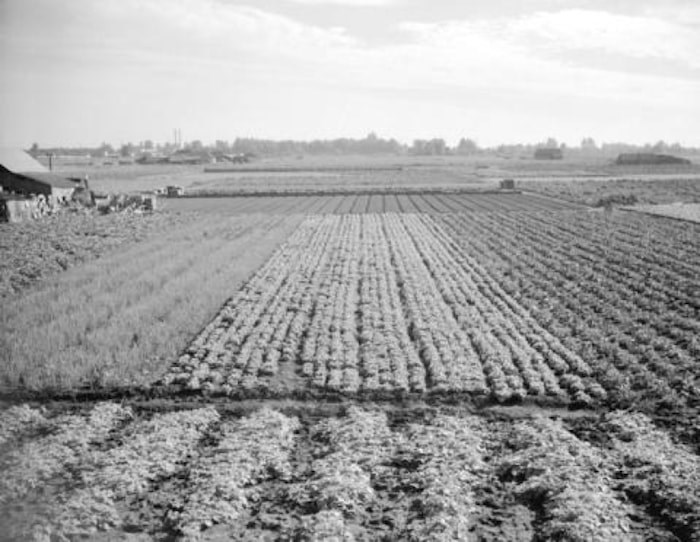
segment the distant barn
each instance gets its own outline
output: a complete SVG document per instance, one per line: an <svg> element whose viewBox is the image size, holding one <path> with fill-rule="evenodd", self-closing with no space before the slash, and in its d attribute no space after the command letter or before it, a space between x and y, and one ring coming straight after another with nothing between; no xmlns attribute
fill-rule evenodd
<svg viewBox="0 0 700 542"><path fill-rule="evenodd" d="M682 165L687 165L691 164L690 160L685 159L669 155L652 153L624 153L619 155L616 161L616 165L665 165L669 164Z"/></svg>
<svg viewBox="0 0 700 542"><path fill-rule="evenodd" d="M78 183L50 172L27 153L19 149L2 149L0 151L0 186L3 192L24 195L39 195L50 196L59 201L69 201Z"/></svg>
<svg viewBox="0 0 700 542"><path fill-rule="evenodd" d="M536 149L534 154L534 158L540 160L556 160L563 159L563 153L561 149L556 147L552 148L540 148Z"/></svg>

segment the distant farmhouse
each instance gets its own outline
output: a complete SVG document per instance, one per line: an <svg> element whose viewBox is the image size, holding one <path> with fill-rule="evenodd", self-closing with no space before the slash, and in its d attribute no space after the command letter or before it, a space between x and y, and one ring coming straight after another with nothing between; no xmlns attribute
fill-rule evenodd
<svg viewBox="0 0 700 542"><path fill-rule="evenodd" d="M20 149L0 148L0 187L4 193L12 193L26 196L33 195L43 195L47 197L51 196L58 201L69 201L78 185L78 183L50 172L26 152Z"/></svg>
<svg viewBox="0 0 700 542"><path fill-rule="evenodd" d="M547 146L542 148L537 148L534 153L534 158L540 160L558 160L563 159L563 153L561 149L556 147L548 148Z"/></svg>

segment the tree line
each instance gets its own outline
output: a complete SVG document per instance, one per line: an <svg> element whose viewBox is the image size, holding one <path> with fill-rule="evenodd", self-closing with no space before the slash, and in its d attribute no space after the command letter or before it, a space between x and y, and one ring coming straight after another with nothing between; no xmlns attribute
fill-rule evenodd
<svg viewBox="0 0 700 542"><path fill-rule="evenodd" d="M527 155L539 148L559 148L563 151L573 151L582 153L611 155L634 152L673 153L698 153L700 149L681 146L678 142L670 144L663 141L641 145L637 145L621 142L605 142L598 145L593 138L585 137L577 147L569 147L552 137L537 143L502 144L492 147L480 147L474 139L462 137L456 145L450 146L443 138L417 139L410 144L402 143L392 138L384 139L372 132L362 139L342 138L305 141L295 140L277 140L246 137L239 137L232 141L217 140L212 144L205 144L200 140L194 140L179 146L169 142L159 144L149 140L136 143L124 143L117 147L104 143L97 147L41 147L35 142L29 150L30 154L82 155L95 157L112 155L131 156L146 154L169 154L183 149L195 152L210 152L220 154L244 154L260 156L327 155L354 155L389 154L422 156L495 154L506 155Z"/></svg>

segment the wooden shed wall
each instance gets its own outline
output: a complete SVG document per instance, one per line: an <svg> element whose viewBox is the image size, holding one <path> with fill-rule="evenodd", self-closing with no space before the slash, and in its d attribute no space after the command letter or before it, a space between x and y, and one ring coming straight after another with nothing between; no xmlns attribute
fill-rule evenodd
<svg viewBox="0 0 700 542"><path fill-rule="evenodd" d="M1 166L0 167L0 182L5 192L12 192L24 194L43 194L47 196L52 194L52 189L51 185L38 182L16 174Z"/></svg>

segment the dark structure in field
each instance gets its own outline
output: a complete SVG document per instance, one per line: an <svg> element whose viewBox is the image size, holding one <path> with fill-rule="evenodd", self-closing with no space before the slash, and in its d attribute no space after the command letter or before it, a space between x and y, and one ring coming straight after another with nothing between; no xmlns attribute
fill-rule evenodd
<svg viewBox="0 0 700 542"><path fill-rule="evenodd" d="M0 149L0 188L5 192L23 195L43 195L47 197L52 197L59 201L66 201L70 199L78 183L50 172L25 152L18 149Z"/></svg>
<svg viewBox="0 0 700 542"><path fill-rule="evenodd" d="M167 160L169 164L188 165L195 165L215 163L216 161L215 157L210 152L205 151L180 150L169 156Z"/></svg>
<svg viewBox="0 0 700 542"><path fill-rule="evenodd" d="M559 148L556 147L552 148L540 148L536 149L534 154L534 158L540 160L558 160L563 159L563 151Z"/></svg>
<svg viewBox="0 0 700 542"><path fill-rule="evenodd" d="M166 187L166 193L167 197L176 197L184 195L184 188L180 186L172 185Z"/></svg>
<svg viewBox="0 0 700 542"><path fill-rule="evenodd" d="M666 165L670 164L675 165L687 165L691 164L690 160L677 157L670 155L650 153L624 153L619 155L616 161L616 165Z"/></svg>

